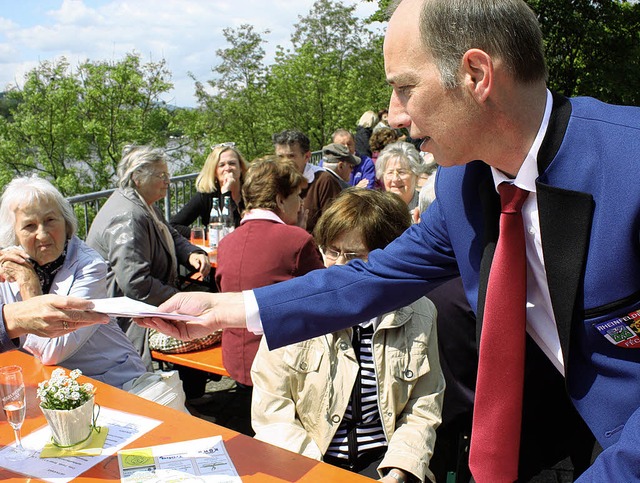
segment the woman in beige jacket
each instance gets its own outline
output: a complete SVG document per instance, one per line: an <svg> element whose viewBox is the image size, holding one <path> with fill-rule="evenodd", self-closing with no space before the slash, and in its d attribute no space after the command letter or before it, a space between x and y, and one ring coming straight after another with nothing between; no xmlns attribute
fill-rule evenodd
<svg viewBox="0 0 640 483"><path fill-rule="evenodd" d="M438 358L435 308L428 299L422 298L410 305L344 330L271 351L263 339L252 368L253 385L252 423L258 439L316 459L321 459L369 476L381 476L381 481L392 482L434 480L428 466L435 442L435 429L440 424L444 380ZM368 190L349 189L342 193L322 216L314 232L327 266L344 263L355 258L366 259L370 250L384 247L410 226L411 220L404 203L393 193Z"/></svg>

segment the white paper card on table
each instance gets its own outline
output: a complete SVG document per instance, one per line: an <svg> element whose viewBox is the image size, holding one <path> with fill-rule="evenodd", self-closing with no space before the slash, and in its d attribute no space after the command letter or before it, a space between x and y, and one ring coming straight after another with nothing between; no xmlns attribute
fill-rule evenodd
<svg viewBox="0 0 640 483"><path fill-rule="evenodd" d="M188 481L230 483L242 483L240 478L227 451L221 436L216 436L193 440L149 447L123 450L118 452L121 481L125 483L139 483L153 481Z"/></svg>
<svg viewBox="0 0 640 483"><path fill-rule="evenodd" d="M189 321L197 321L202 319L196 316L184 314L160 312L157 307L149 304L126 297L112 297L114 298L90 299L94 304L94 311L106 314L115 317L156 317L174 320Z"/></svg>
<svg viewBox="0 0 640 483"><path fill-rule="evenodd" d="M66 483L72 480L146 433L150 431L162 423L161 421L104 407L101 407L97 422L97 426L106 426L109 430L101 456L75 456L55 458L40 458L39 455L45 444L51 440L51 432L49 426L45 426L23 437L22 442L24 448L31 452L31 456L23 460L17 461L9 461L4 453L10 451L15 444L0 449L0 466L32 478L36 478L53 483Z"/></svg>

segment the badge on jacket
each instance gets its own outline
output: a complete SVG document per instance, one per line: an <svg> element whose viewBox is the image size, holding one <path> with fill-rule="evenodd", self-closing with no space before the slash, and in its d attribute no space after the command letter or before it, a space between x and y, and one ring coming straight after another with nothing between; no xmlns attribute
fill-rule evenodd
<svg viewBox="0 0 640 483"><path fill-rule="evenodd" d="M636 310L622 317L612 319L594 324L597 329L608 341L617 346L627 348L640 348L640 310Z"/></svg>

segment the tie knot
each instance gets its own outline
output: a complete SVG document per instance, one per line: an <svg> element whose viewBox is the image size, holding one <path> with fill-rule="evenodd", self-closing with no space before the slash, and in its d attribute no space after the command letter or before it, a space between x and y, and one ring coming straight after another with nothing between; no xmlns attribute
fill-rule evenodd
<svg viewBox="0 0 640 483"><path fill-rule="evenodd" d="M521 211L522 206L528 195L529 191L520 188L511 183L503 182L498 186L501 202L501 211L504 213L516 213Z"/></svg>

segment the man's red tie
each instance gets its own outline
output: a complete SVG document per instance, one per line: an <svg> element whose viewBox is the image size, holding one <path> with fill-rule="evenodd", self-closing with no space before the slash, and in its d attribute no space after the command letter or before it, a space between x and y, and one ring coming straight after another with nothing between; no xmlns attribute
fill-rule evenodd
<svg viewBox="0 0 640 483"><path fill-rule="evenodd" d="M526 255L524 229L521 208L529 192L503 181L498 187L501 200L500 232L489 276L482 327L469 463L474 480L478 483L512 483L517 479L522 412L525 348L526 302Z"/></svg>

